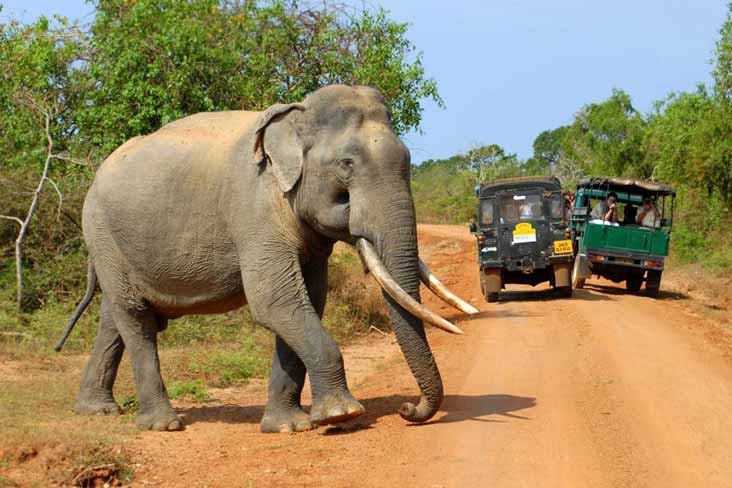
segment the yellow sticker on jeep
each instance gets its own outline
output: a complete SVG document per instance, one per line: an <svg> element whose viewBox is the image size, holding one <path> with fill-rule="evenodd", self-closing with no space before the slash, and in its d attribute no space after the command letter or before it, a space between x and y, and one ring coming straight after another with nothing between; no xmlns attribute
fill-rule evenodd
<svg viewBox="0 0 732 488"><path fill-rule="evenodd" d="M536 242L536 231L533 227L531 223L527 222L522 222L515 225L513 232L513 239L512 243L517 244L531 242Z"/></svg>
<svg viewBox="0 0 732 488"><path fill-rule="evenodd" d="M558 241L554 241L553 246L554 250L554 254L565 254L572 253L572 240L560 240Z"/></svg>

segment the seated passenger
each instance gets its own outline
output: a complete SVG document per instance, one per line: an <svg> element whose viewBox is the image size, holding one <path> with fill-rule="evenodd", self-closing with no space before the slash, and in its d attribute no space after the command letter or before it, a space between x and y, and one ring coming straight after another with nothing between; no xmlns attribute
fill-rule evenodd
<svg viewBox="0 0 732 488"><path fill-rule="evenodd" d="M518 217L522 220L529 219L532 217L531 205L527 202L522 202L519 207L520 217Z"/></svg>
<svg viewBox="0 0 732 488"><path fill-rule="evenodd" d="M592 219L597 221L608 222L612 224L617 224L618 219L617 210L617 194L614 192L610 192L607 197L607 199L601 202L593 208L591 215Z"/></svg>
<svg viewBox="0 0 732 488"><path fill-rule="evenodd" d="M543 216L543 208L541 203L536 203L531 206L531 210L532 218L535 219L541 219Z"/></svg>
<svg viewBox="0 0 732 488"><path fill-rule="evenodd" d="M567 223L571 220L574 204L574 194L570 192L563 192L564 210L564 219Z"/></svg>
<svg viewBox="0 0 732 488"><path fill-rule="evenodd" d="M644 227L653 228L660 228L661 224L661 215L651 198L647 197L643 199L643 205L636 218L636 223Z"/></svg>
<svg viewBox="0 0 732 488"><path fill-rule="evenodd" d="M624 225L632 225L636 223L636 219L638 208L633 205L629 203L625 205L624 211L624 215L622 223Z"/></svg>

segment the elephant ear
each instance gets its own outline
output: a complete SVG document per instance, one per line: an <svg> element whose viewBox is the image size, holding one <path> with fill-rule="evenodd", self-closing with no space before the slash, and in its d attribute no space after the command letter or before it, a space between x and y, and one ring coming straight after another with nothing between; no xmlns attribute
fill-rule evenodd
<svg viewBox="0 0 732 488"><path fill-rule="evenodd" d="M302 140L294 124L287 120L286 115L292 110L305 110L305 106L301 104L274 104L261 113L256 122L255 127L254 161L258 164L265 164L269 161L279 186L283 193L289 192L294 186L298 180L302 171L304 155L304 148Z"/></svg>

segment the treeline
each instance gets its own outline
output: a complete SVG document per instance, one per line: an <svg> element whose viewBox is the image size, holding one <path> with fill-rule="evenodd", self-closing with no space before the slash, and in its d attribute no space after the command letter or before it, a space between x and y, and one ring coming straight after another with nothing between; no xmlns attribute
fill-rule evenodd
<svg viewBox="0 0 732 488"><path fill-rule="evenodd" d="M419 219L426 222L464 223L474 214L476 204L473 189L478 181L521 175L555 174L570 190L581 177L606 175L658 180L672 184L678 192L676 217L672 241L675 255L683 261L700 261L716 268L725 269L732 267L732 254L726 244L732 237L732 108L732 3L718 37L712 71L713 83L710 88L700 84L695 91L674 93L655 103L651 113L643 114L633 106L631 96L622 90L614 90L608 99L583 106L577 111L571 124L541 132L534 141L532 158L522 160L495 145L474 148L445 160L429 161L413 168L413 186Z"/></svg>
<svg viewBox="0 0 732 488"><path fill-rule="evenodd" d="M28 312L46 303L77 298L85 283L85 257L80 228L81 203L96 169L107 154L130 137L151 132L171 121L195 112L239 109L260 110L272 104L298 101L317 88L331 83L364 84L378 88L387 98L395 130L400 133L419 127L424 99L443 105L435 81L425 75L420 55L406 38L407 24L394 22L383 9L355 9L344 3L289 0L91 0L95 12L87 25L45 16L30 24L16 21L0 22L0 321L15 314L16 254L23 273L24 288L20 308Z"/></svg>

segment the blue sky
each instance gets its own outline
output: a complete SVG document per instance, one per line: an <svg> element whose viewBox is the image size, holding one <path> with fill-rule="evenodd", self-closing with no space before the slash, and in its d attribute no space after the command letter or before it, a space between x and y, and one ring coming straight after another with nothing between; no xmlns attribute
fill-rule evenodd
<svg viewBox="0 0 732 488"><path fill-rule="evenodd" d="M423 134L407 134L405 138L415 162L450 156L476 143L499 144L522 157L530 157L532 141L541 131L571 122L574 113L584 104L606 98L613 88L622 88L630 93L637 108L645 112L650 110L653 102L674 91L691 90L700 82L709 82L715 40L726 13L726 0L617 0L610 2L579 0L506 0L500 1L458 0L369 0L367 4L380 4L390 10L393 18L411 24L408 36L421 52L427 73L437 81L447 106L445 111L427 102L423 118ZM82 18L92 10L83 0L0 0L4 7L2 18L10 15L31 21L41 14L59 13L72 18Z"/></svg>

